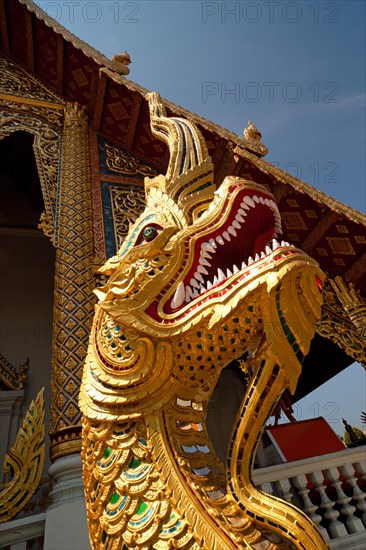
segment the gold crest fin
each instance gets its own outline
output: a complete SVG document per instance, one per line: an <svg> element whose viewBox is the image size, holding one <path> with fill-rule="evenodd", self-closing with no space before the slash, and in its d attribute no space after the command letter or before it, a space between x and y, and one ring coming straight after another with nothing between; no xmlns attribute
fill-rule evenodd
<svg viewBox="0 0 366 550"><path fill-rule="evenodd" d="M166 175L155 178L145 178L145 186L147 196L151 187L158 187L165 193L172 198L177 205L181 208L187 221L192 221L206 208L213 198L215 187L213 183L214 174L212 161L209 155L205 141L201 133L195 124L185 118L167 117L166 109L159 94L154 92L145 95L149 102L151 130L154 136L167 143L170 153L170 159Z"/></svg>

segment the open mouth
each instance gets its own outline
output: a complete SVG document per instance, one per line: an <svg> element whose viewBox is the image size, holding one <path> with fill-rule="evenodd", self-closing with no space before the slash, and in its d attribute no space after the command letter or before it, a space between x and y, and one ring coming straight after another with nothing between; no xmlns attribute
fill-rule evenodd
<svg viewBox="0 0 366 550"><path fill-rule="evenodd" d="M205 229L204 235L196 240L194 247L194 260L190 269L178 286L172 298L165 308L167 312L171 313L194 300L215 287L221 285L228 279L243 271L247 271L249 266L264 259L281 246L293 246L286 242L276 240L282 232L280 214L274 201L270 196L246 189L239 193L235 199L225 223L221 224L214 222Z"/></svg>

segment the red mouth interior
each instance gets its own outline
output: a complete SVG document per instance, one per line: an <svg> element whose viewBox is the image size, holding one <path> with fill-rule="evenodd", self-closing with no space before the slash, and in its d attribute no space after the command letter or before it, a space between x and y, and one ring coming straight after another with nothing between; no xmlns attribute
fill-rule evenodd
<svg viewBox="0 0 366 550"><path fill-rule="evenodd" d="M267 243L271 241L275 233L273 213L269 207L258 203L255 208L248 211L244 224L242 224L240 229L235 229L237 236L230 235L230 241L224 239L225 245L218 244L215 254L212 254L213 262L211 267L206 266L209 275L204 275L204 279L212 281L214 276L220 267L225 274L227 269L231 270L234 264L241 270L242 262L248 263L249 257L255 258L255 254L259 254L264 250ZM240 198L238 198L239 205L234 205L230 216L225 224L213 233L198 240L195 247L195 260L189 273L185 278L188 283L196 271L199 264L199 256L202 243L223 234L232 223L240 206Z"/></svg>
<svg viewBox="0 0 366 550"><path fill-rule="evenodd" d="M271 196L256 191L245 189L238 193L231 207L227 220L221 224L216 220L211 224L212 228L208 225L203 236L197 239L194 245L194 259L189 272L185 275L183 283L185 291L190 287L189 291L193 291L193 296L172 306L170 299L164 308L167 313L171 313L184 306L188 302L203 294L212 287L218 285L235 273L247 269L247 266L272 252L272 239L277 236L276 231L279 223L279 214ZM229 204L229 200L222 210L221 219L226 215ZM202 252L204 248L209 255L205 255L205 261L202 265ZM249 206L242 206L250 196ZM221 281L218 277L218 270L222 270ZM187 242L187 257L189 256L188 247L192 244ZM214 249L207 248L208 242Z"/></svg>

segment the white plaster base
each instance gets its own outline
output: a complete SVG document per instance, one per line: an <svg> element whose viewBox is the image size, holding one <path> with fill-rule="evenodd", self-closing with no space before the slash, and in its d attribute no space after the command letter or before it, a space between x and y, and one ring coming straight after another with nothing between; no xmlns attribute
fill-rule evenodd
<svg viewBox="0 0 366 550"><path fill-rule="evenodd" d="M50 494L52 503L48 508L46 512L44 550L90 550L86 517L86 511L81 474L82 468L82 464L80 455L73 455L56 460L49 469L49 474L53 481L53 488Z"/></svg>

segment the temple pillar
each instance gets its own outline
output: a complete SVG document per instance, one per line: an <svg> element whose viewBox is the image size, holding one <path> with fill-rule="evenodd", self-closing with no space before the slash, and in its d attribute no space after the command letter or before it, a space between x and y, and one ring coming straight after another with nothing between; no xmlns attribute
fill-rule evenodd
<svg viewBox="0 0 366 550"><path fill-rule="evenodd" d="M93 247L88 136L88 122L86 112L77 104L67 104L62 140L61 175L58 200L59 210L56 214L55 240L57 248L56 254L54 303L53 348L52 371L50 449L52 464L49 471L54 486L50 495L52 503L46 513L44 550L54 550L62 548L89 548L82 480L81 449L81 415L78 405L78 396L94 308L93 291L94 284L91 269Z"/></svg>
<svg viewBox="0 0 366 550"><path fill-rule="evenodd" d="M64 456L81 452L81 414L78 407L78 395L93 313L93 277L91 271L91 265L93 250L88 136L88 124L86 112L78 104L67 104L62 139L61 174L55 232L56 248L52 365L50 445L52 461Z"/></svg>

